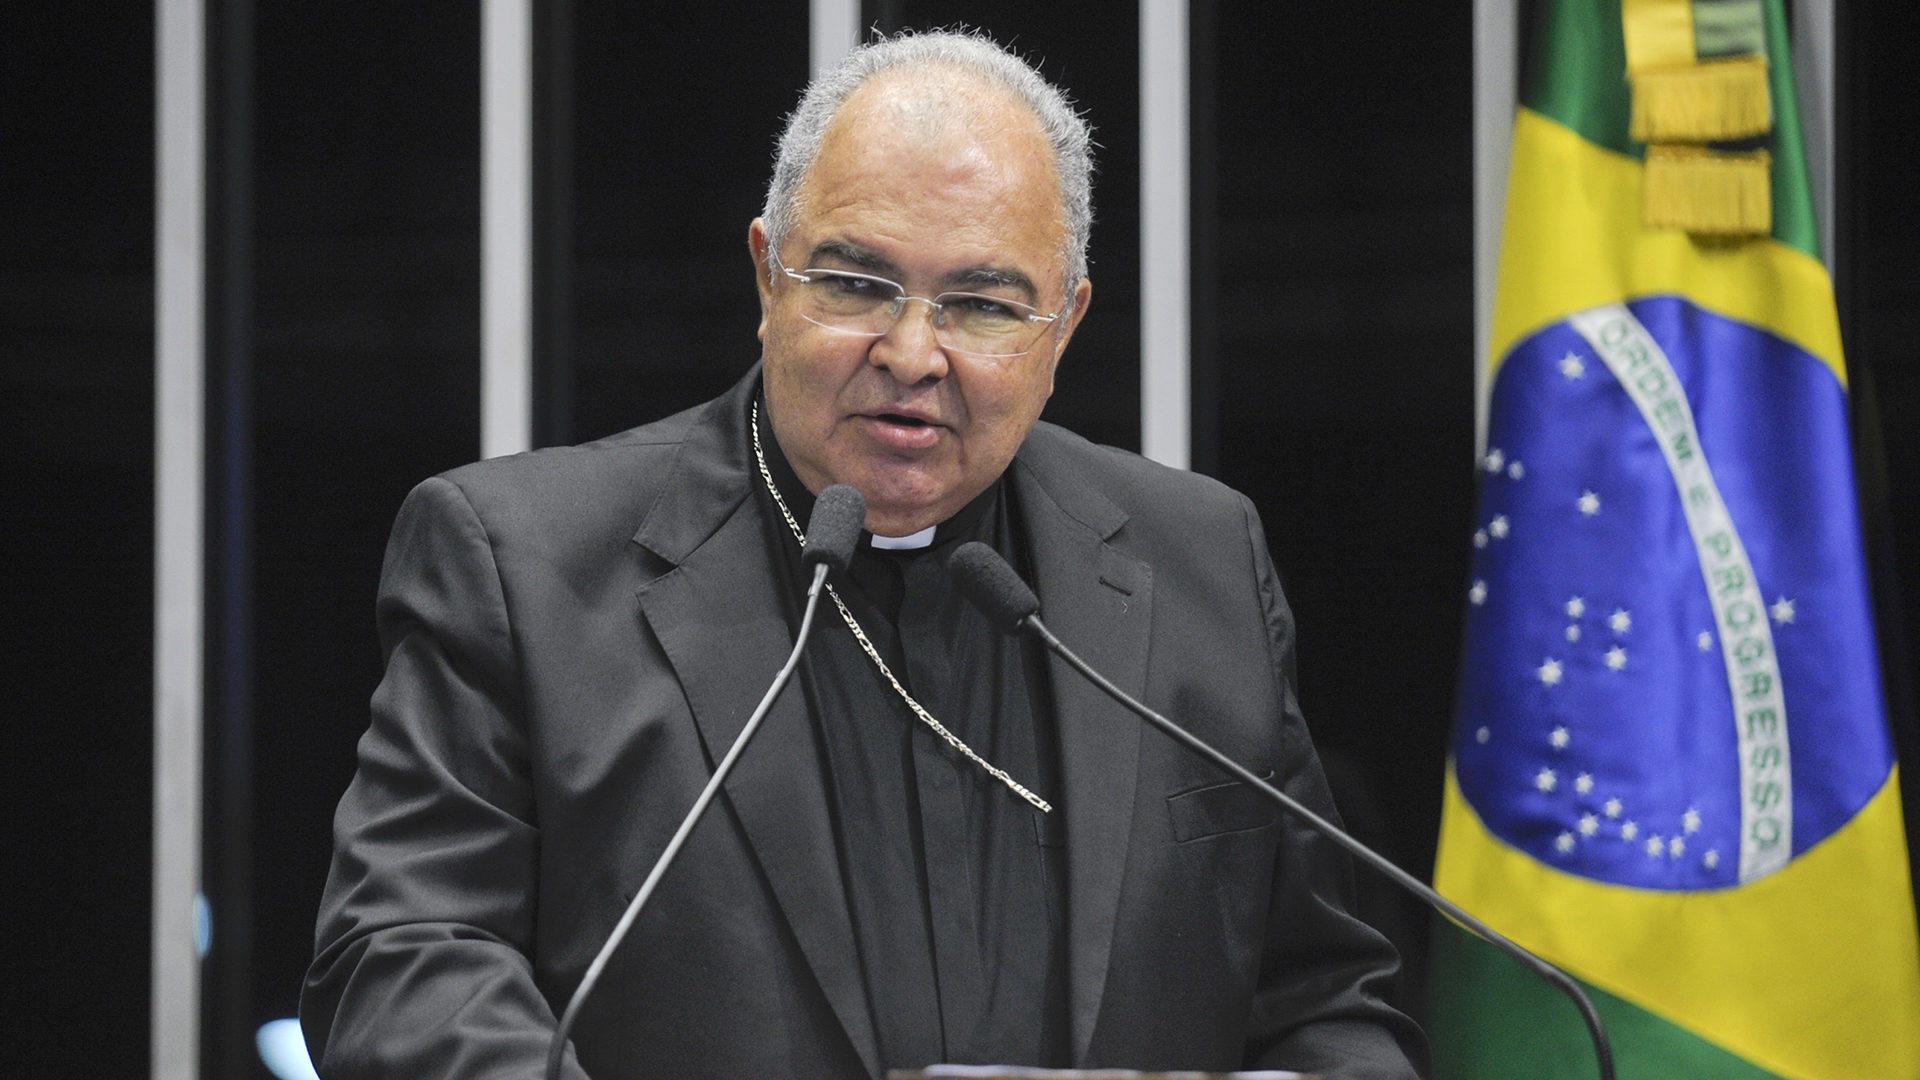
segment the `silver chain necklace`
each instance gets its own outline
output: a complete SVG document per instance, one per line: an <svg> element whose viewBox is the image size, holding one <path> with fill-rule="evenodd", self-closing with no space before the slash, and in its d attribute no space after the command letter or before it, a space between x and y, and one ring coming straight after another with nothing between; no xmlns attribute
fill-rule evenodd
<svg viewBox="0 0 1920 1080"><path fill-rule="evenodd" d="M985 760L927 711L904 687L879 654L832 584L826 584L826 590L853 636L878 670L912 712L945 742L1042 812L1052 812L1050 804L1014 779L1005 771ZM752 442L759 473L782 517L796 539L804 547L806 536L780 494L769 469L758 432L759 413L757 398L752 405Z"/></svg>

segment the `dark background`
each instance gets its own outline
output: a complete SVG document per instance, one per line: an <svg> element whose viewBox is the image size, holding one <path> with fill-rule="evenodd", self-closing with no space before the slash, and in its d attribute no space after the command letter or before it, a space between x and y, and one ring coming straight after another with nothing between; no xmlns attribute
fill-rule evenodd
<svg viewBox="0 0 1920 1080"><path fill-rule="evenodd" d="M216 147L210 449L227 462L211 510L209 876L217 913L209 1025L223 1076L265 1075L249 1062L253 1027L293 1013L328 855L330 821L380 668L370 605L388 523L412 483L477 455L479 35L476 4L229 4L214 49L227 59ZM1431 868L1472 512L1471 6L1397 5L1385 12L1204 0L1195 4L1196 465L1251 494L1264 516L1301 628L1301 694L1350 824L1416 874ZM0 1072L46 1078L142 1075L146 1071L151 823L153 22L147 5L11 3L0 14L0 561L4 570L6 762L7 1031ZM775 132L806 78L806 5L575 3L552 6L541 28L543 161L565 163L542 183L539 429L542 442L584 440L664 415L726 387L756 356L745 230L760 201ZM1920 103L1905 75L1920 13L1886 2L1842 10L1838 278L1889 681L1906 759L1913 762L1913 632L1920 628L1920 216L1912 207ZM1100 145L1092 267L1096 302L1067 359L1048 416L1103 441L1138 446L1137 29L1131 4L868 2L870 24L983 26L1037 59L1089 112ZM1368 877L1373 913L1402 943L1419 980L1426 918Z"/></svg>

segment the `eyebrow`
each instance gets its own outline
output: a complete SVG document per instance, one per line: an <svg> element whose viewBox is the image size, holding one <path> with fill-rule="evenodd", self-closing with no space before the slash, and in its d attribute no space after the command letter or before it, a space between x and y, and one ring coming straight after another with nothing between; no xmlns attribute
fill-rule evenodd
<svg viewBox="0 0 1920 1080"><path fill-rule="evenodd" d="M900 269L879 253L841 240L826 240L816 246L809 257L809 265L817 265L822 258L832 259L850 264L875 275L897 277Z"/></svg>
<svg viewBox="0 0 1920 1080"><path fill-rule="evenodd" d="M896 281L901 275L900 267L884 256L870 249L842 240L826 240L815 246L809 258L809 265L818 265L823 258L849 264L864 272ZM1029 276L1017 270L987 265L977 265L949 273L942 282L943 288L986 287L1011 288L1022 292L1030 299L1038 299L1038 290Z"/></svg>
<svg viewBox="0 0 1920 1080"><path fill-rule="evenodd" d="M997 267L981 266L968 268L948 277L948 283L959 285L1004 287L1019 290L1031 300L1038 299L1038 291L1033 282L1027 275L1018 271Z"/></svg>

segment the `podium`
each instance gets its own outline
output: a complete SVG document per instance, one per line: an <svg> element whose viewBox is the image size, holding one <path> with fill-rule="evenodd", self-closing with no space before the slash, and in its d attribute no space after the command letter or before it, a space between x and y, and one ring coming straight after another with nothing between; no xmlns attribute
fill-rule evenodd
<svg viewBox="0 0 1920 1080"><path fill-rule="evenodd" d="M1279 1072L1270 1069L1253 1072L1136 1072L1130 1068L1023 1068L1004 1065L931 1065L917 1069L889 1068L886 1080L1320 1080L1303 1072Z"/></svg>
<svg viewBox="0 0 1920 1080"><path fill-rule="evenodd" d="M1069 1070L1000 1066L934 1065L922 1070L889 1070L886 1080L1319 1080L1313 1075L1274 1070L1213 1073L1187 1071L1147 1073L1129 1070Z"/></svg>

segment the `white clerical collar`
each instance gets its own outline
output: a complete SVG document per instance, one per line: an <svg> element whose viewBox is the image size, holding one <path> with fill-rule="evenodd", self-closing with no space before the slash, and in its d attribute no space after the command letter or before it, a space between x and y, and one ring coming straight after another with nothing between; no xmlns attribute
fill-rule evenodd
<svg viewBox="0 0 1920 1080"><path fill-rule="evenodd" d="M929 547L933 541L937 526L930 527L902 537L889 537L871 533L871 544L874 548L886 550L912 550Z"/></svg>

